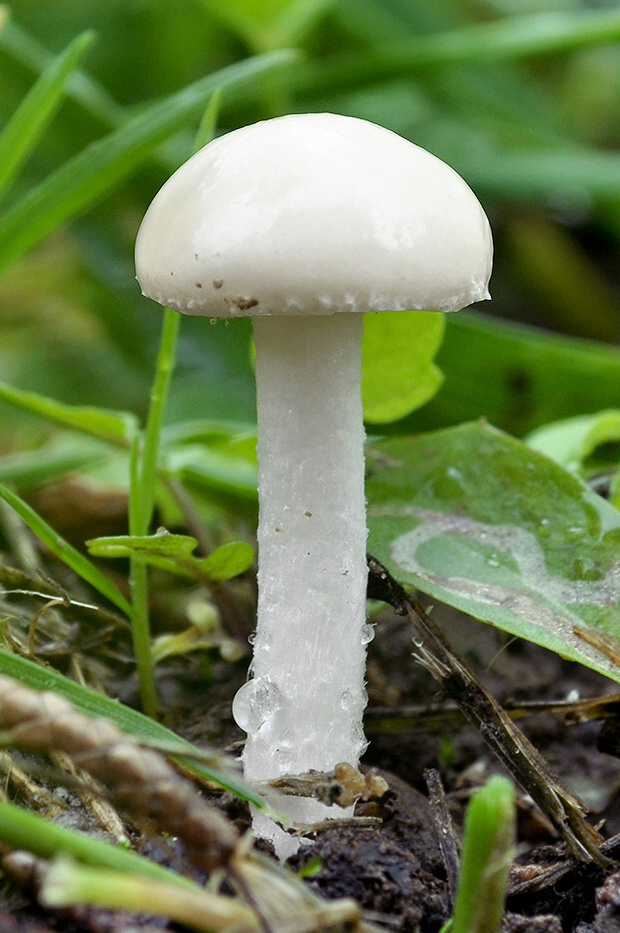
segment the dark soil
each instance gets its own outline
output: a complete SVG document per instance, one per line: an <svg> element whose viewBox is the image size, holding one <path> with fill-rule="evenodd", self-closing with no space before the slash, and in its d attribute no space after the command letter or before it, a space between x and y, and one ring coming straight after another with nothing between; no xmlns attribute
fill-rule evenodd
<svg viewBox="0 0 620 933"><path fill-rule="evenodd" d="M445 701L436 683L411 657L410 622L388 611L380 619L369 651L368 686L370 700L367 727L369 743L363 766L379 770L391 788L381 800L358 805L356 815L366 820L341 823L316 834L291 862L292 869L313 868L304 882L325 899L355 898L369 924L401 933L437 933L452 913L449 876L438 841L441 830L429 801L426 772L432 768L440 778L457 838L470 794L493 773L506 773L477 733L451 706L439 717L435 708ZM612 863L606 870L572 860L549 822L522 792L518 796L518 846L511 874L504 933L618 933L620 929L620 870ZM614 692L615 685L586 669L438 606L431 615L487 688L502 704L604 696ZM522 728L562 779L589 806L590 819L607 839L620 832L620 759L598 748L603 724L595 720L571 724L556 714L540 711L519 721ZM242 738L229 716L232 697L245 675L246 661L233 665L212 658L209 691L204 691L204 659L197 655L170 664L162 672L161 687L173 725L192 739L200 738L224 749ZM0 933L124 933L174 929L167 921L97 910L46 911L36 904L36 881L15 873L9 862L6 883L0 895ZM163 839L154 832L142 846L154 859L176 865L180 856L171 840ZM213 801L243 830L249 823L245 805L226 795ZM614 719L604 725L604 747L614 750ZM116 686L125 700L133 699L133 683L129 678ZM403 707L415 707L407 719L400 716ZM609 853L620 860L620 844ZM81 828L88 828L87 817L81 817Z"/></svg>

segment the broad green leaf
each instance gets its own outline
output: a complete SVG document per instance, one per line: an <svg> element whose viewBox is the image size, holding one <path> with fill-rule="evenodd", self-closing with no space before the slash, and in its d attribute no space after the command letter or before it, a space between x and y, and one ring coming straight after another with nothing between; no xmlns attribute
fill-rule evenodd
<svg viewBox="0 0 620 933"><path fill-rule="evenodd" d="M50 398L15 388L5 383L0 382L0 400L63 426L74 429L121 447L128 447L137 429L138 424L136 416L128 412L120 412L92 407L67 405Z"/></svg>
<svg viewBox="0 0 620 933"><path fill-rule="evenodd" d="M254 558L254 551L251 546L243 542L228 542L215 550L205 558L199 561L201 569L211 582L216 583L231 579L245 572L251 565Z"/></svg>
<svg viewBox="0 0 620 933"><path fill-rule="evenodd" d="M208 764L200 759L206 757L190 743L178 736L155 720L102 694L71 680L51 668L40 665L10 652L0 649L0 673L15 678L34 690L51 690L66 698L79 710L87 715L105 717L121 729L146 743L150 743L178 759L184 769L204 780L213 782L262 809L266 806L263 799L246 785L237 775L220 763Z"/></svg>
<svg viewBox="0 0 620 933"><path fill-rule="evenodd" d="M136 557L151 565L200 580L216 583L235 577L247 570L253 561L254 553L250 546L242 542L230 542L218 548L205 558L196 558L193 554L198 542L193 537L169 533L164 529L160 529L154 536L125 536L103 537L86 542L90 553L95 557L114 558Z"/></svg>
<svg viewBox="0 0 620 933"><path fill-rule="evenodd" d="M22 165L40 139L62 100L66 81L75 69L94 39L94 33L89 31L81 34L55 59L41 75L20 105L0 135L0 197L4 194L19 171Z"/></svg>
<svg viewBox="0 0 620 933"><path fill-rule="evenodd" d="M133 612L131 605L106 576L85 557L64 539L52 528L22 499L5 487L0 484L0 498L4 499L18 514L35 535L62 561L131 619Z"/></svg>
<svg viewBox="0 0 620 933"><path fill-rule="evenodd" d="M554 460L567 469L582 474L586 472L587 460L595 455L598 448L603 445L620 443L620 410L605 410L592 415L579 416L546 425L533 432L526 438L526 442L534 449ZM618 466L618 451L616 447L616 455L612 460L612 465Z"/></svg>
<svg viewBox="0 0 620 933"><path fill-rule="evenodd" d="M444 315L425 311L387 311L364 315L362 394L365 420L377 424L398 420L424 404L437 392L443 380L442 374L433 362L444 333Z"/></svg>
<svg viewBox="0 0 620 933"><path fill-rule="evenodd" d="M253 85L262 77L290 65L295 59L294 52L280 51L248 59L220 70L146 108L109 135L87 147L28 193L0 217L0 271L36 244L53 229L85 211L136 169L154 148L201 113L207 101L219 86L228 98Z"/></svg>
<svg viewBox="0 0 620 933"><path fill-rule="evenodd" d="M576 477L523 443L481 422L419 436L388 440L375 444L367 490L369 506L369 550L398 578L475 617L569 657L620 682L620 513Z"/></svg>

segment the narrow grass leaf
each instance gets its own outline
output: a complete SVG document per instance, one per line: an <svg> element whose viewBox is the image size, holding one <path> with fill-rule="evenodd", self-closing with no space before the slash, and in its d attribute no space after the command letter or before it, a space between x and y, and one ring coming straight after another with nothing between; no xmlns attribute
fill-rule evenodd
<svg viewBox="0 0 620 933"><path fill-rule="evenodd" d="M102 694L83 686L54 670L7 651L0 649L0 673L18 679L25 685L39 691L52 690L67 699L81 712L96 717L105 717L124 731L172 756L182 764L183 768L203 780L216 783L242 799L252 803L260 809L266 808L263 799L223 764L208 765L201 761L201 752L191 744L155 720Z"/></svg>
<svg viewBox="0 0 620 933"><path fill-rule="evenodd" d="M209 143L215 136L221 105L222 95L222 88L218 87L214 91L204 112L195 138L193 151L196 152Z"/></svg>
<svg viewBox="0 0 620 933"><path fill-rule="evenodd" d="M65 87L66 95L80 104L92 115L98 119L105 125L112 127L119 125L127 117L123 109L94 78L82 71L76 70L69 75ZM52 63L55 57L38 40L19 24L14 21L9 21L0 33L0 48L12 58L36 74L42 74Z"/></svg>
<svg viewBox="0 0 620 933"><path fill-rule="evenodd" d="M86 444L81 448L72 447L68 448L58 447L29 450L0 456L0 482L14 486L21 490L32 488L48 483L70 472L82 469L102 459L104 455L103 450L95 445Z"/></svg>
<svg viewBox="0 0 620 933"><path fill-rule="evenodd" d="M78 406L68 405L38 394L21 390L0 381L0 401L7 403L60 425L77 430L120 447L127 448L137 429L137 417L129 412L115 411L89 406Z"/></svg>
<svg viewBox="0 0 620 933"><path fill-rule="evenodd" d="M236 930L259 931L261 927L257 916L249 907L230 897L202 889L182 890L176 881L141 877L126 872L80 865L63 856L53 863L45 874L39 896L42 903L55 908L77 904L95 907L128 911L166 918L201 933L231 933Z"/></svg>
<svg viewBox="0 0 620 933"><path fill-rule="evenodd" d="M39 857L49 859L59 855L69 856L84 864L153 879L157 882L181 885L186 888L195 889L193 882L136 853L124 848L66 828L6 801L0 801L0 840L11 848L32 852Z"/></svg>
<svg viewBox="0 0 620 933"><path fill-rule="evenodd" d="M291 65L297 56L292 51L280 51L248 59L220 70L145 109L106 137L90 145L29 192L0 218L0 271L31 248L53 229L85 211L136 169L154 148L200 114L206 102L218 87L230 98L254 86L260 78Z"/></svg>
<svg viewBox="0 0 620 933"><path fill-rule="evenodd" d="M23 164L39 141L62 100L67 79L76 68L94 39L94 32L86 31L77 37L43 72L13 115L0 135L0 198L9 187Z"/></svg>
<svg viewBox="0 0 620 933"><path fill-rule="evenodd" d="M25 523L55 555L84 580L105 597L130 618L132 618L133 612L131 605L109 579L86 558L63 538L40 516L22 499L5 487L0 484L0 497L15 510Z"/></svg>
<svg viewBox="0 0 620 933"><path fill-rule="evenodd" d="M453 922L449 933L499 933L503 914L510 864L514 855L515 833L515 808L514 789L508 778L493 776L484 787L474 793L466 812L460 872Z"/></svg>
<svg viewBox="0 0 620 933"><path fill-rule="evenodd" d="M455 64L489 64L559 53L603 43L617 42L620 37L620 10L616 9L579 12L549 12L509 17L425 36L419 36L376 46L368 53L346 53L332 60L309 64L299 70L294 82L303 93L315 95L322 92L361 86Z"/></svg>

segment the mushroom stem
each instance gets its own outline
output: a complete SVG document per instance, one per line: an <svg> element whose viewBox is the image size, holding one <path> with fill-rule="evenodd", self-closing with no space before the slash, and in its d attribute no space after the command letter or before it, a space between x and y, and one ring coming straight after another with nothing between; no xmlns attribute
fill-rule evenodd
<svg viewBox="0 0 620 933"><path fill-rule="evenodd" d="M361 721L366 701L364 682L366 646L371 631L365 625L366 577L366 523L364 489L364 435L361 395L361 343L363 323L360 312L321 316L254 317L258 419L259 493L259 601L251 680L238 692L233 710L238 723L248 734L243 758L246 780L258 783L312 769L326 771L342 760L356 766L366 745ZM302 823L335 816L334 810L312 800L286 798L286 814Z"/></svg>

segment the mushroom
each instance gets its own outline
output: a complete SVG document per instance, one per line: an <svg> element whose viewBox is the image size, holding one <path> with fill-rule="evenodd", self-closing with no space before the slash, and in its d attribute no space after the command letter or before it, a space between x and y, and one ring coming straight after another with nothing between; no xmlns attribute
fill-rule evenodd
<svg viewBox="0 0 620 933"><path fill-rule="evenodd" d="M288 774L329 770L341 761L356 766L366 745L362 725L366 645L373 635L364 618L367 571L361 371L362 313L414 309L453 311L487 297L492 258L492 240L488 221L476 197L457 173L433 155L388 130L361 119L323 113L284 116L241 128L209 143L174 174L155 197L142 222L136 244L136 274L145 295L183 313L213 317L252 316L256 349L259 485L258 570L259 599L251 676L234 700L234 718L247 735L243 759L246 780L260 785ZM304 798L277 798L277 808L299 822L312 822L336 815L322 803Z"/></svg>

